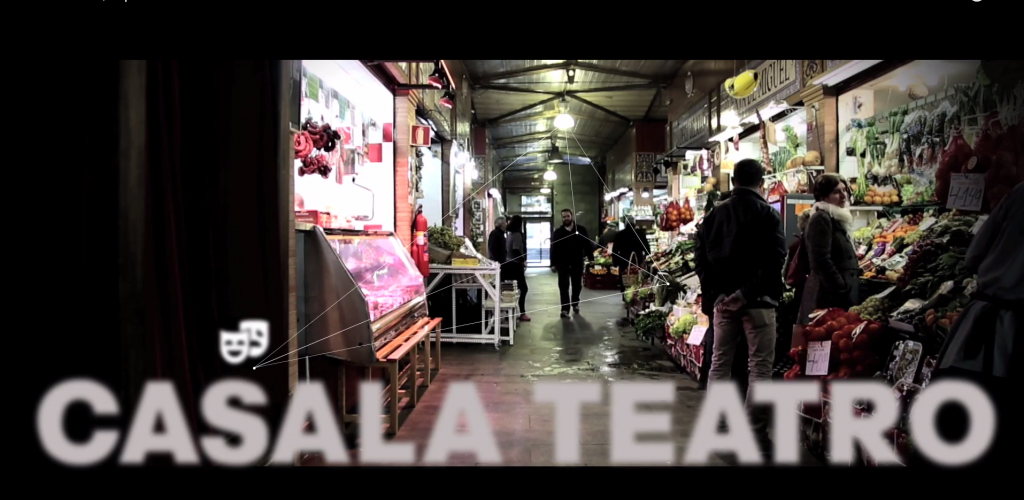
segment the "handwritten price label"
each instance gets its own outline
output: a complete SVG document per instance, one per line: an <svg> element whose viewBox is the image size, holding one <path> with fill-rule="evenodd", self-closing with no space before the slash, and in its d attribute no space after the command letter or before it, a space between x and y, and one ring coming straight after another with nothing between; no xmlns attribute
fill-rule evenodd
<svg viewBox="0 0 1024 500"><path fill-rule="evenodd" d="M831 341L823 341L819 342L809 342L808 345L807 363L805 373L810 376L819 376L828 375L828 368L830 359L831 345Z"/></svg>
<svg viewBox="0 0 1024 500"><path fill-rule="evenodd" d="M968 211L979 211L982 206L983 197L985 189L984 174L952 174L948 199L946 208Z"/></svg>

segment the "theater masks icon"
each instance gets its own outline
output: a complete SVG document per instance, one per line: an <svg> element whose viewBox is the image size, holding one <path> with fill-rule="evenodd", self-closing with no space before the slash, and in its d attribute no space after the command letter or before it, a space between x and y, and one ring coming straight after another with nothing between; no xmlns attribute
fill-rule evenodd
<svg viewBox="0 0 1024 500"><path fill-rule="evenodd" d="M269 344L269 322L265 320L242 320L239 325L239 330L248 335L248 340L249 344L248 351L249 358L257 358L265 354Z"/></svg>
<svg viewBox="0 0 1024 500"><path fill-rule="evenodd" d="M250 340L250 335L247 331L235 332L220 330L220 349L221 355L225 362L233 365L237 365L243 362L249 355Z"/></svg>

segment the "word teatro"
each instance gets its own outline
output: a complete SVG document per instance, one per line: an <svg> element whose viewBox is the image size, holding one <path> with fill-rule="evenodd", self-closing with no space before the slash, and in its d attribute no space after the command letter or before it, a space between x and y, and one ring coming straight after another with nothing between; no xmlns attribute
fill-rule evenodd
<svg viewBox="0 0 1024 500"><path fill-rule="evenodd" d="M169 455L179 465L200 465L199 448L214 465L245 466L266 458L271 436L264 420L247 409L267 404L267 395L259 385L243 379L226 379L210 385L203 395L199 406L205 422L216 431L199 437L198 444L192 437L172 382L147 381L120 452L120 465L143 465L151 454ZM969 382L950 380L933 383L915 400L908 421L918 449L926 458L947 466L968 465L982 456L992 443L996 429L994 405L984 391ZM613 382L610 388L610 457L612 464L628 465L676 463L676 445L669 440L639 442L638 434L671 434L670 410L638 412L638 405L673 404L676 392L673 382ZM899 459L882 435L897 422L902 412L889 387L872 381L833 382L831 393L832 408L851 408L833 412L830 439L831 461L839 466L854 459L857 443L879 464L894 463ZM37 430L44 449L53 459L65 465L82 467L99 464L110 457L121 439L119 430L97 428L85 442L73 442L64 431L65 412L72 403L85 402L96 416L117 416L120 411L117 399L106 387L90 379L72 379L54 386L44 395L37 412ZM323 383L313 381L299 385L290 401L269 457L273 464L292 465L298 453L321 453L330 464L348 464L350 459ZM715 453L733 453L741 464L756 465L763 462L736 386L724 381L710 387L682 458L683 464L702 465ZM449 387L421 462L442 465L452 453L474 453L480 463L501 464L502 456L473 382L453 382ZM554 383L535 383L534 401L555 405L554 449L556 462L566 464L580 463L579 441L581 405L604 403L600 383ZM818 382L790 381L754 386L755 402L774 406L774 463L788 465L799 464L799 403L818 401L822 392ZM384 440L376 412L360 412L360 463L410 464L416 461L414 443ZM935 429L936 413L946 403L960 403L968 413L971 428L958 443L946 442ZM363 382L360 387L360 405L366 408L382 407L382 382ZM869 417L854 416L853 405L868 402L874 409ZM724 417L728 431L719 432L719 423ZM468 428L460 431L460 419L464 419ZM157 421L162 422L163 432L157 432Z"/></svg>

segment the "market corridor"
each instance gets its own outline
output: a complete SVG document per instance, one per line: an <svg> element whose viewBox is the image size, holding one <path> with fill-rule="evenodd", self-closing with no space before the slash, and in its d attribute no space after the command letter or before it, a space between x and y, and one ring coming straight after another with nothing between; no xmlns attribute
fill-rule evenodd
<svg viewBox="0 0 1024 500"><path fill-rule="evenodd" d="M570 381L671 380L676 382L678 395L673 412L673 438L680 450L685 446L703 397L695 382L676 368L662 348L636 340L632 328L621 329L614 324L622 314L622 301L615 291L582 291L581 316L559 319L557 275L545 270L530 270L527 308L534 321L520 324L513 347L503 346L498 352L492 346L447 344L443 348L443 370L399 431L397 440L417 442L420 457L424 450L442 401L447 382L470 379L476 383L507 465L553 465L553 409L551 405L532 403L532 385L534 381ZM605 405L583 406L581 421L581 458L584 465L609 465L609 410L605 391ZM452 457L449 465L476 465L474 457Z"/></svg>

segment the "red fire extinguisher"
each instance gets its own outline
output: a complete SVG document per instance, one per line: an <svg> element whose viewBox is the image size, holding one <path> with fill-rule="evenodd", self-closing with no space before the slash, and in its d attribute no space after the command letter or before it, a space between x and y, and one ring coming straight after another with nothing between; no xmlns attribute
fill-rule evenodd
<svg viewBox="0 0 1024 500"><path fill-rule="evenodd" d="M429 276L430 272L429 265L430 263L428 242L426 232L428 228L428 222L422 212L422 204L416 208L417 210L413 225L414 237L412 248L412 255L417 266L423 276Z"/></svg>

